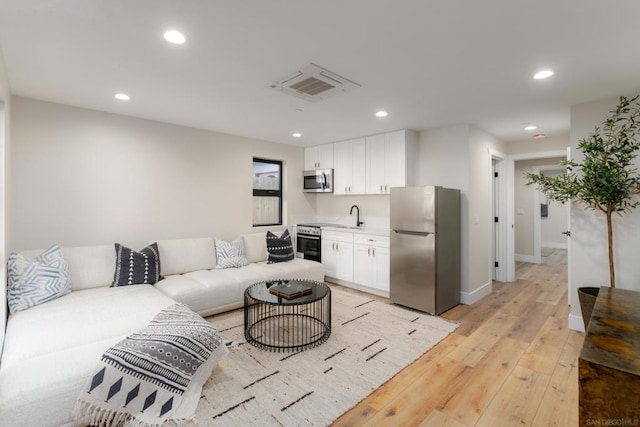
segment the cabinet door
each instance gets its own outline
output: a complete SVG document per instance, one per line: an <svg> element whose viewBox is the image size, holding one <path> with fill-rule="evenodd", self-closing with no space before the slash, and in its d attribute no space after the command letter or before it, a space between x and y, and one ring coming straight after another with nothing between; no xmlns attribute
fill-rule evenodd
<svg viewBox="0 0 640 427"><path fill-rule="evenodd" d="M373 247L373 265L374 275L371 285L371 287L388 292L390 291L390 250L386 247Z"/></svg>
<svg viewBox="0 0 640 427"><path fill-rule="evenodd" d="M348 191L352 194L366 194L366 143L365 138L360 138L351 141L352 172L352 184Z"/></svg>
<svg viewBox="0 0 640 427"><path fill-rule="evenodd" d="M377 135L366 138L366 193L371 194L381 194L384 192L386 163L385 156L386 156L385 149L385 134Z"/></svg>
<svg viewBox="0 0 640 427"><path fill-rule="evenodd" d="M354 282L361 285L367 286L371 286L373 282L373 267L372 248L367 245L354 245Z"/></svg>
<svg viewBox="0 0 640 427"><path fill-rule="evenodd" d="M350 141L345 141L334 144L334 195L340 195L349 194L350 187L352 186L352 146Z"/></svg>
<svg viewBox="0 0 640 427"><path fill-rule="evenodd" d="M322 264L325 270L325 276L337 278L337 252L334 250L336 242L330 240L322 239L321 244L321 258Z"/></svg>
<svg viewBox="0 0 640 427"><path fill-rule="evenodd" d="M336 242L335 249L336 247L335 253L337 254L336 271L336 278L353 283L353 266L354 262L353 247L353 243Z"/></svg>
<svg viewBox="0 0 640 427"><path fill-rule="evenodd" d="M304 151L304 170L312 170L318 168L318 147L307 147Z"/></svg>
<svg viewBox="0 0 640 427"><path fill-rule="evenodd" d="M406 152L405 131L397 131L386 134L385 158L386 162L385 169L385 183L384 192L388 193L391 187L402 187L406 186Z"/></svg>
<svg viewBox="0 0 640 427"><path fill-rule="evenodd" d="M318 164L318 168L325 169L329 169L334 167L334 148L333 144L328 144L315 147L318 149L317 160Z"/></svg>

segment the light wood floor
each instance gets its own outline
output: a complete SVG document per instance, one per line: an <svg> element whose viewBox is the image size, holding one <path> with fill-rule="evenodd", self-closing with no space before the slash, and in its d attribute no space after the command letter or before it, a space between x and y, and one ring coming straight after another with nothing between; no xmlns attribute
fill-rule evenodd
<svg viewBox="0 0 640 427"><path fill-rule="evenodd" d="M578 385L577 360L585 334L568 330L567 319L569 310L567 303L566 250L557 250L540 264L517 263L516 268L517 283L494 282L492 294L471 306L460 305L442 316L460 322L460 328L369 396L335 422L334 426L546 426L578 426Z"/></svg>

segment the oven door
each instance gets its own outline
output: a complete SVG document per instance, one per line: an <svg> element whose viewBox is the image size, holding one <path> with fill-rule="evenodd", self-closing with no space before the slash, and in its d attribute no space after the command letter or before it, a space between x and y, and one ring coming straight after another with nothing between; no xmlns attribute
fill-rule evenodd
<svg viewBox="0 0 640 427"><path fill-rule="evenodd" d="M318 236L314 236L302 234L297 234L297 252L303 254L303 258L306 259L321 262L321 238Z"/></svg>

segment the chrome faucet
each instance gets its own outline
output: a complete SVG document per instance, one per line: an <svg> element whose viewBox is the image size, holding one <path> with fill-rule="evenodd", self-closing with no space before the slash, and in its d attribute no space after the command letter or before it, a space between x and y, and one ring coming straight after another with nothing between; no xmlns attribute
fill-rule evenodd
<svg viewBox="0 0 640 427"><path fill-rule="evenodd" d="M350 215L352 215L353 209L356 208L357 212L357 217L356 226L358 227L363 224L362 220L361 222L359 217L360 215L360 211L358 206L356 205L351 206Z"/></svg>

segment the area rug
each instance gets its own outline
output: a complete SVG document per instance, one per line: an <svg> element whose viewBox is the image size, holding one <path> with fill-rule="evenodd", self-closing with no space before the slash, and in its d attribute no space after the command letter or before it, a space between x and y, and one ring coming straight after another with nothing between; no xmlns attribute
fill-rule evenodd
<svg viewBox="0 0 640 427"><path fill-rule="evenodd" d="M261 350L244 342L242 310L208 318L216 327L232 351L220 361L208 383L204 387L196 416L199 426L323 426L331 423L456 329L458 325L452 321L407 309L332 287L332 333L328 341L315 348L293 353L280 353Z"/></svg>

